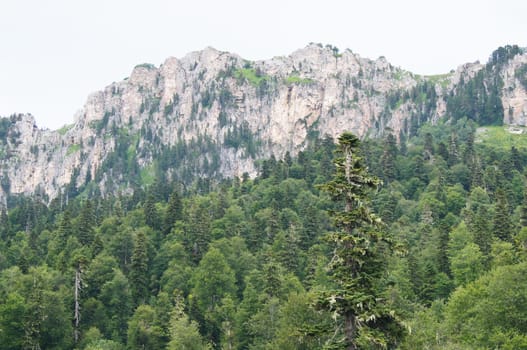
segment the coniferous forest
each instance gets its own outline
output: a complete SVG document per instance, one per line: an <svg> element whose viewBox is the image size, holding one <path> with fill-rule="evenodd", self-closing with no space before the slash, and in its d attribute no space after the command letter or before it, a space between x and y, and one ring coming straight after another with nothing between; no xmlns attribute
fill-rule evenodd
<svg viewBox="0 0 527 350"><path fill-rule="evenodd" d="M39 198L11 197L9 209L2 212L0 223L0 349L303 349L527 349L527 201L526 180L527 150L519 141L523 135L509 135L505 140L489 134L500 126L481 128L472 120L460 118L434 126L425 124L411 137L397 137L389 133L381 139L359 140L351 134L312 140L306 150L293 157L289 154L260 161L258 177L215 180L199 177L189 184L159 176L150 186L137 187L132 195L99 196L83 193L44 204Z"/></svg>

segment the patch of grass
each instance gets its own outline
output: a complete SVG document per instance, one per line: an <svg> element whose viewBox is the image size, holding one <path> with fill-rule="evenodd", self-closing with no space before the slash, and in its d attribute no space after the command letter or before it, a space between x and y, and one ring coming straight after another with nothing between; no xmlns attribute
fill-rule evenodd
<svg viewBox="0 0 527 350"><path fill-rule="evenodd" d="M429 81L434 84L439 84L441 87L446 88L450 82L451 76L452 76L451 72L446 74L442 74L425 76L425 78Z"/></svg>
<svg viewBox="0 0 527 350"><path fill-rule="evenodd" d="M69 146L67 150L66 156L68 156L79 151L80 151L81 147L79 144L73 144Z"/></svg>
<svg viewBox="0 0 527 350"><path fill-rule="evenodd" d="M314 81L312 79L308 78L302 78L297 75L292 75L285 78L285 83L288 84L312 84Z"/></svg>
<svg viewBox="0 0 527 350"><path fill-rule="evenodd" d="M62 136L66 134L66 133L74 127L74 124L66 124L56 131Z"/></svg>
<svg viewBox="0 0 527 350"><path fill-rule="evenodd" d="M516 126L512 127L506 126L485 126L477 129L475 143L483 143L487 146L502 150L509 150L513 146L519 149L522 148L527 148L527 128Z"/></svg>
<svg viewBox="0 0 527 350"><path fill-rule="evenodd" d="M240 68L242 69L237 69L234 74L234 76L238 79L244 80L248 81L251 85L258 86L263 82L269 79L269 76L262 74L255 69L253 68Z"/></svg>

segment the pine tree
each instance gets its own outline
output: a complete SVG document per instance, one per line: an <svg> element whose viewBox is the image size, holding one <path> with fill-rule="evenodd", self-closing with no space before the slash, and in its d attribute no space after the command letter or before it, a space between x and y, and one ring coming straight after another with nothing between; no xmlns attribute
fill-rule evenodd
<svg viewBox="0 0 527 350"><path fill-rule="evenodd" d="M481 167L480 161L478 157L475 157L473 163L471 163L469 168L471 172L471 188L479 187L484 188L485 186L483 179L483 171Z"/></svg>
<svg viewBox="0 0 527 350"><path fill-rule="evenodd" d="M9 235L10 230L9 219L5 208L2 207L1 211L0 212L0 240L5 241L7 241L7 239Z"/></svg>
<svg viewBox="0 0 527 350"><path fill-rule="evenodd" d="M521 156L518 150L515 146L512 146L511 148L510 161L514 169L521 172L523 167L522 166Z"/></svg>
<svg viewBox="0 0 527 350"><path fill-rule="evenodd" d="M151 192L147 197L147 198L143 206L143 209L145 217L145 223L150 227L154 229L158 229L160 226L159 217L155 204L155 198L154 196Z"/></svg>
<svg viewBox="0 0 527 350"><path fill-rule="evenodd" d="M71 216L70 212L67 208L63 213L62 217L60 221L58 229L58 233L60 244L60 248L62 249L65 247L67 240L73 233L73 227L71 221Z"/></svg>
<svg viewBox="0 0 527 350"><path fill-rule="evenodd" d="M444 142L439 142L438 145L437 154L443 158L444 160L448 162L449 160L449 152Z"/></svg>
<svg viewBox="0 0 527 350"><path fill-rule="evenodd" d="M81 210L77 231L78 239L81 244L87 246L91 245L94 239L95 232L94 234L95 217L92 202L88 199Z"/></svg>
<svg viewBox="0 0 527 350"><path fill-rule="evenodd" d="M512 229L512 225L509 212L509 207L506 195L503 189L499 188L495 193L496 199L496 203L495 212L493 220L493 231L495 236L502 240L507 241L511 240Z"/></svg>
<svg viewBox="0 0 527 350"><path fill-rule="evenodd" d="M143 231L139 231L136 236L133 253L131 258L130 277L130 281L133 297L136 304L137 305L144 303L148 293L148 266L147 245L146 236Z"/></svg>
<svg viewBox="0 0 527 350"><path fill-rule="evenodd" d="M449 166L451 166L457 163L459 159L458 142L457 134L456 133L452 133L450 139L450 141L448 151L448 158L447 162Z"/></svg>
<svg viewBox="0 0 527 350"><path fill-rule="evenodd" d="M434 152L434 144L433 137L431 133L426 133L425 138L423 157L424 160L430 160L433 158Z"/></svg>
<svg viewBox="0 0 527 350"><path fill-rule="evenodd" d="M174 190L169 198L168 205L165 215L164 220L164 230L165 234L169 234L175 222L182 219L183 215L182 214L183 209L181 197L178 191Z"/></svg>
<svg viewBox="0 0 527 350"><path fill-rule="evenodd" d="M475 160L476 155L474 147L475 136L473 132L472 132L467 136L466 145L466 146L463 153L463 160L466 165L470 167L471 167Z"/></svg>
<svg viewBox="0 0 527 350"><path fill-rule="evenodd" d="M381 293L377 283L385 271L386 254L389 254L392 243L386 234L381 231L381 221L370 210L367 204L368 189L374 189L379 185L380 181L368 173L357 153L359 149L359 139L351 133L343 133L338 140L335 163L336 172L332 180L320 187L332 197L333 201L344 204L344 210L332 213L337 230L328 237L334 246L333 256L330 266L331 276L337 287L320 293L318 305L336 314L343 323L343 339L336 344L337 348L352 350L359 348L359 343L367 343L390 347L397 343L402 334L402 327L380 297Z"/></svg>
<svg viewBox="0 0 527 350"><path fill-rule="evenodd" d="M526 227L527 225L527 188L524 189L523 200L520 209L520 223L522 227Z"/></svg>
<svg viewBox="0 0 527 350"><path fill-rule="evenodd" d="M490 257L492 239L491 224L489 220L489 214L486 206L484 205L479 206L476 214L474 218L473 229L474 241L478 246L485 259L487 264Z"/></svg>
<svg viewBox="0 0 527 350"><path fill-rule="evenodd" d="M383 178L385 182L389 182L394 179L395 179L396 175L395 163L397 154L397 149L395 137L391 134L388 134L384 142L382 159L381 159L383 170Z"/></svg>

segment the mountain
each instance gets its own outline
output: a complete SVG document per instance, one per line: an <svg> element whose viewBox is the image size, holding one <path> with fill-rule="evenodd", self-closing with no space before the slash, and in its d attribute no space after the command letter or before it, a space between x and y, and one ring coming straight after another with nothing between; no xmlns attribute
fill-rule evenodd
<svg viewBox="0 0 527 350"><path fill-rule="evenodd" d="M454 120L466 117L482 125L493 124L527 125L527 53L516 46L501 47L492 54L487 64L475 63L464 64L455 71L440 76L420 76L393 66L383 56L375 60L363 58L349 50L341 52L335 47L312 44L285 57L277 57L263 61L248 61L234 54L209 48L191 53L180 59L170 57L159 67L149 64L137 65L129 77L89 96L83 108L75 117L75 123L56 131L38 129L32 115L15 115L0 119L0 199L5 205L8 195L35 194L47 202L62 195L88 190L102 194L133 191L134 187L148 185L155 177L164 176L190 182L198 176L215 178L257 174L259 160L273 155L282 158L288 152L293 155L304 149L311 140L327 135L334 137L347 129L362 137L378 137L391 132L401 141L415 134L422 123L436 123L439 119Z"/></svg>

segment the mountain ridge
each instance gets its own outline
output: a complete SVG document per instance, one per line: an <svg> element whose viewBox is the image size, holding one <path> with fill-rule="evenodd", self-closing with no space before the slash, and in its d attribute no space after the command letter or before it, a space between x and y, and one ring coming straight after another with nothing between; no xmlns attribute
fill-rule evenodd
<svg viewBox="0 0 527 350"><path fill-rule="evenodd" d="M197 176L214 177L240 176L244 173L254 176L258 170L257 160L272 156L282 157L287 153L296 154L305 148L310 139L327 135L334 137L344 131L351 131L362 137L379 137L390 131L399 139L411 136L423 122L435 123L441 118L459 118L461 114L478 121L488 121L514 125L527 125L527 104L526 79L527 55L516 46L497 49L487 64L469 63L446 75L423 77L393 66L383 56L375 60L363 58L349 50L342 52L329 45L311 44L288 55L260 61L248 61L237 55L211 48L189 53L182 58L169 57L159 67L149 64L136 65L128 78L111 84L100 91L90 94L84 106L75 116L74 124L55 131L36 128L34 116L16 115L3 119L0 131L0 200L5 204L8 194L38 194L48 201L95 180L95 190L101 193L130 192L135 186L147 183L154 173L189 180Z"/></svg>

